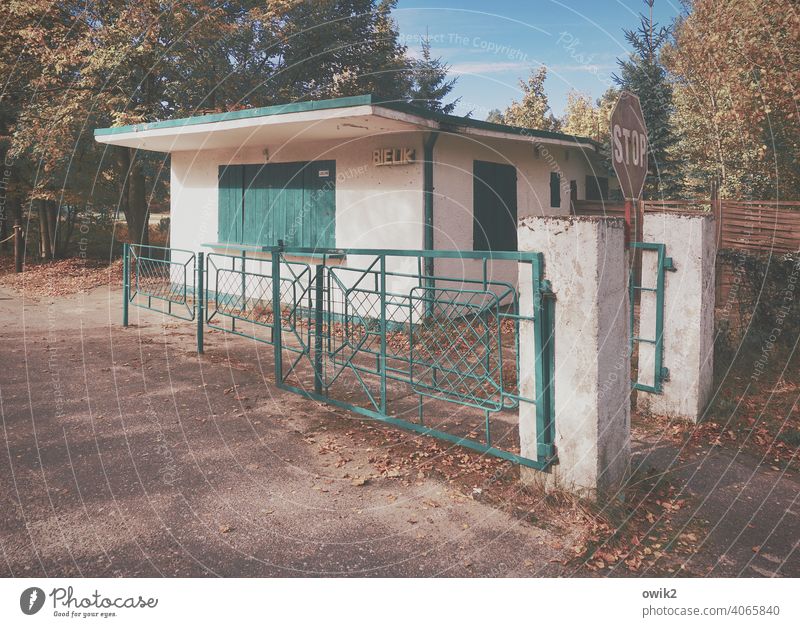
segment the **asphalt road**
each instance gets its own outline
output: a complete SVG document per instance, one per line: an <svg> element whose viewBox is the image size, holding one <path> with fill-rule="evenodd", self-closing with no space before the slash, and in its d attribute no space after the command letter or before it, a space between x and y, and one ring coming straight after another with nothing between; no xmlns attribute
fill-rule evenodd
<svg viewBox="0 0 800 627"><path fill-rule="evenodd" d="M205 356L195 354L193 325L134 309L130 329L120 328L120 290L100 287L87 295L32 301L0 287L0 412L3 428L0 457L0 544L3 576L562 576L591 574L568 563L583 531L563 517L525 516L476 497L466 483L421 470L426 449L417 436L368 423L272 386L271 347L221 333L208 333ZM682 575L800 576L800 484L795 477L758 467L749 458L721 451L678 462L678 452L654 438L634 441L634 464L670 472L683 482L690 504L684 516L707 521L698 554L686 563ZM402 461L392 458L398 441L413 452ZM491 483L491 467L473 479L476 486ZM458 449L442 453L442 464L460 453ZM622 568L610 574L628 575Z"/></svg>

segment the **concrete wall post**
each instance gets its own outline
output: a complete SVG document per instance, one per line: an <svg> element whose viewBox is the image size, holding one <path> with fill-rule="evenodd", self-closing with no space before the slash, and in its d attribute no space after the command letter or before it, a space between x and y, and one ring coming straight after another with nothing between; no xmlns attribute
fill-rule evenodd
<svg viewBox="0 0 800 627"><path fill-rule="evenodd" d="M519 250L541 252L545 259L545 276L551 283L555 298L555 375L554 379L555 439L558 462L545 472L522 468L522 480L550 489L563 489L594 498L615 498L626 478L630 461L630 364L628 338L629 319L626 263L624 248L624 221L619 218L579 217L527 217L520 221L518 232ZM532 390L534 365L532 325L521 325L521 390L524 395ZM526 407L520 414L520 439L523 456L535 456L535 413ZM529 272L520 269L521 306L530 300Z"/></svg>
<svg viewBox="0 0 800 627"><path fill-rule="evenodd" d="M643 242L665 243L667 256L672 258L675 270L665 274L663 337L663 364L669 371L669 379L663 382L663 394L637 392L637 409L643 412L699 422L713 393L713 372L716 237L714 218L711 214L651 212L645 214L643 229ZM655 307L643 295L640 310L641 333L649 337L655 326ZM642 284L655 283L655 264L650 254L650 261L643 259ZM649 368L652 348L642 344L639 348L639 368Z"/></svg>

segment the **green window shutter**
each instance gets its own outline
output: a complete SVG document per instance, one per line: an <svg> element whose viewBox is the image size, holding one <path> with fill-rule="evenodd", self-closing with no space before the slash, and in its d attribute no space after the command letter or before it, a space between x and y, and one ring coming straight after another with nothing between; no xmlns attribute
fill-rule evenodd
<svg viewBox="0 0 800 627"><path fill-rule="evenodd" d="M555 208L561 206L560 174L556 172L550 172L550 206Z"/></svg>
<svg viewBox="0 0 800 627"><path fill-rule="evenodd" d="M304 176L302 163L280 164L282 181L280 195L276 203L280 210L277 214L280 237L284 242L286 246L305 246L306 244L303 238L303 231L304 223L309 217L304 209Z"/></svg>
<svg viewBox="0 0 800 627"><path fill-rule="evenodd" d="M275 184L272 180L272 170L266 165L246 165L245 169L244 182L244 222L243 243L254 245L272 245L272 236L274 231L273 216L271 210Z"/></svg>
<svg viewBox="0 0 800 627"><path fill-rule="evenodd" d="M303 217L303 225L302 246L314 248L335 248L335 229L336 207L335 201L336 185L336 165L334 160L309 162L304 169L304 206L306 210Z"/></svg>
<svg viewBox="0 0 800 627"><path fill-rule="evenodd" d="M281 239L286 246L301 247L335 247L335 161L318 161L314 162L302 162L246 165L241 174L239 201L243 209L243 230L240 234L240 243L267 246L276 245ZM220 176L220 198L223 198L223 174Z"/></svg>
<svg viewBox="0 0 800 627"><path fill-rule="evenodd" d="M473 250L517 251L517 208L516 169L512 165L480 161L473 161Z"/></svg>
<svg viewBox="0 0 800 627"><path fill-rule="evenodd" d="M218 241L225 243L242 243L242 226L243 186L244 166L237 165L231 166L219 166L218 185Z"/></svg>

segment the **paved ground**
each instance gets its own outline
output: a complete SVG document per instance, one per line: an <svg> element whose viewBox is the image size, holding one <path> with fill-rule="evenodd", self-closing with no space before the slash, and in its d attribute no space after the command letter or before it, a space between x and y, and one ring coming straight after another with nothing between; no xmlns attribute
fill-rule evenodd
<svg viewBox="0 0 800 627"><path fill-rule="evenodd" d="M17 293L0 289L0 410L3 430L0 460L0 544L3 576L79 575L90 576L304 576L345 574L367 576L547 576L589 574L572 559L587 530L541 500L542 507L518 506L475 497L490 490L498 465L486 465L483 476L469 477L479 492L451 475L430 472L429 448L412 435L363 422L272 386L270 347L219 333L209 333L205 357L195 355L193 327L146 311L125 331L119 326L119 291L100 288L87 295L23 303ZM679 513L693 528L702 521L698 553L684 564L683 574L800 576L798 479L756 465L752 459L719 450L711 455L681 452L652 435L642 435L635 443L638 472L669 473L686 497L688 505ZM447 465L458 450L441 453L441 465ZM630 575L624 568L611 568L609 574ZM658 573L644 568L638 574Z"/></svg>

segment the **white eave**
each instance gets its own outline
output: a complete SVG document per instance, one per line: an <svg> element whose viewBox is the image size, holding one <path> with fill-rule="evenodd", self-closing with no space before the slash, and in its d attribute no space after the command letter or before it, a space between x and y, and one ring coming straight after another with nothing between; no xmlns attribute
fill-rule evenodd
<svg viewBox="0 0 800 627"><path fill-rule="evenodd" d="M570 146L595 153L596 147L590 141L567 137L550 137L522 132L506 132L501 125L476 124L466 119L445 116L444 120L376 104L358 104L354 106L333 107L259 115L259 110L204 116L128 127L101 129L95 132L95 140L100 143L165 153L188 151L257 147L270 146L272 150L288 143L320 141L343 141L361 137L409 132L436 131L515 141Z"/></svg>

